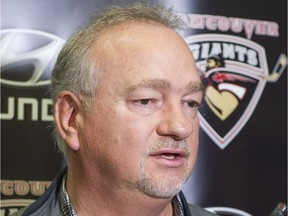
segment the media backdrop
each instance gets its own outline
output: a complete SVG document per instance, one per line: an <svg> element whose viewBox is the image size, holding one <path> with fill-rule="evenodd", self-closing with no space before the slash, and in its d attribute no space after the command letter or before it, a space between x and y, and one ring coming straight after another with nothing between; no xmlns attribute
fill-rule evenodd
<svg viewBox="0 0 288 216"><path fill-rule="evenodd" d="M283 0L274 1L252 0L220 0L216 1L202 0L154 1L172 6L187 25L184 37L194 54L202 80L206 87L203 105L199 113L201 121L200 142L198 161L193 174L185 186L184 190L189 202L193 203L224 215L252 215L261 216L268 215L278 202L287 202L287 49L287 1ZM51 135L51 102L49 93L50 73L57 54L67 38L88 20L90 16L105 7L114 4L127 4L135 1L89 0L53 0L47 1L27 0L23 1L3 0L1 10L1 132L1 215L5 216L30 203L43 193L56 174L65 164L63 157L57 150Z"/></svg>

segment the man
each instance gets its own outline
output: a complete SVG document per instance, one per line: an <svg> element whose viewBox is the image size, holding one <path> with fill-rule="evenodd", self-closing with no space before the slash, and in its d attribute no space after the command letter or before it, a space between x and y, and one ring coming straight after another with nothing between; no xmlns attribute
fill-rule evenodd
<svg viewBox="0 0 288 216"><path fill-rule="evenodd" d="M197 156L199 123L198 110L203 94L203 88L197 72L191 51L185 42L175 30L179 27L180 21L171 11L161 7L151 7L135 4L129 7L111 9L93 20L91 24L76 34L66 43L59 56L52 75L52 95L54 103L54 115L59 148L65 153L68 163L68 168L58 176L44 195L28 208L15 215L96 215L114 216L119 215L156 216L213 215L200 208L187 204L181 188L191 174Z"/></svg>

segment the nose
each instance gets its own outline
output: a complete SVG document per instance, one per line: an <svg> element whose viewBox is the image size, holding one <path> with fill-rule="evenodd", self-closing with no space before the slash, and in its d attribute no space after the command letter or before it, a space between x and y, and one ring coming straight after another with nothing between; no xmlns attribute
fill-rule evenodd
<svg viewBox="0 0 288 216"><path fill-rule="evenodd" d="M193 124L195 120L189 119L185 114L181 108L180 104L179 107L175 106L171 106L165 110L163 110L163 112L162 121L158 124L156 132L161 136L168 136L176 140L182 140L188 137L192 134L194 129L195 124L194 126Z"/></svg>

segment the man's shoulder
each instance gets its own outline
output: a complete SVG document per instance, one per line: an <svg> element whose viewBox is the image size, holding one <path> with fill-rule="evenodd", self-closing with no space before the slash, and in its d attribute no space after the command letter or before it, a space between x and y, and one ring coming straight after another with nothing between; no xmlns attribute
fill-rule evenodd
<svg viewBox="0 0 288 216"><path fill-rule="evenodd" d="M204 209L194 205L188 204L189 206L190 211L192 216L214 216L217 214L208 211Z"/></svg>
<svg viewBox="0 0 288 216"><path fill-rule="evenodd" d="M60 210L58 196L58 191L59 191L62 180L63 177L66 172L66 168L60 172L56 177L49 187L41 197L40 197L34 202L28 206L24 208L23 208L16 212L10 215L11 216L43 216L50 215L54 216L59 215Z"/></svg>

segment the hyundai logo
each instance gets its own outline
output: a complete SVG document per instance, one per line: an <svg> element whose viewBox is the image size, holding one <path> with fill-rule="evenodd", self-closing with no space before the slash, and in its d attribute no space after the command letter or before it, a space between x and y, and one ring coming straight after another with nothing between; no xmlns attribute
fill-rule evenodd
<svg viewBox="0 0 288 216"><path fill-rule="evenodd" d="M1 31L1 45L2 45L0 53L1 63L1 84L17 87L32 87L49 85L51 81L50 80L51 72L57 56L65 41L62 39L52 34L36 30L22 29L6 29Z"/></svg>

